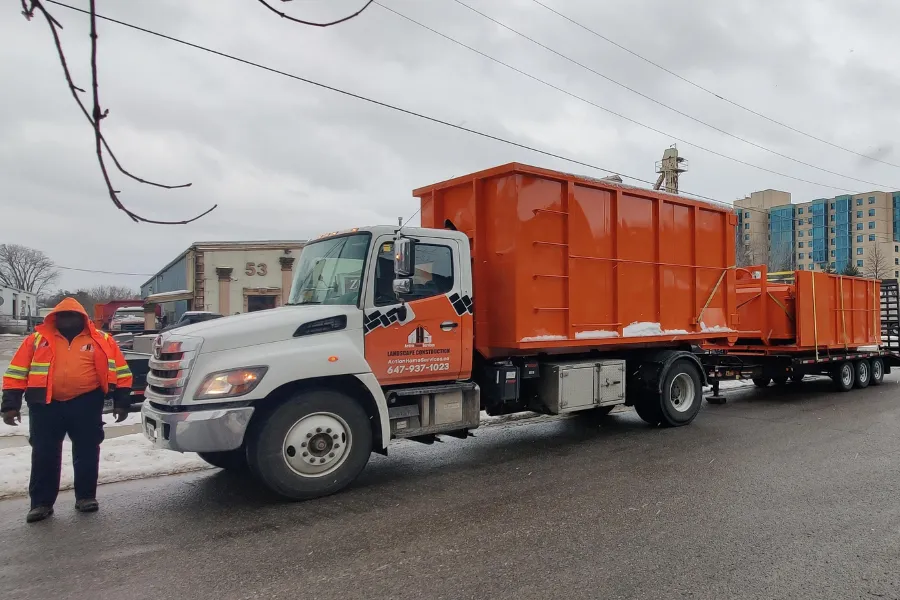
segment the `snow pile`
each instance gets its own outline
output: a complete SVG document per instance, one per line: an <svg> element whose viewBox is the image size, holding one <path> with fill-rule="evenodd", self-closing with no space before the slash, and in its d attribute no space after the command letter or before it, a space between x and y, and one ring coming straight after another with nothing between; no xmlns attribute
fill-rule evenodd
<svg viewBox="0 0 900 600"><path fill-rule="evenodd" d="M660 323L642 322L635 322L623 328L623 337L647 337L667 335L688 335L690 332L683 330L662 330Z"/></svg>
<svg viewBox="0 0 900 600"><path fill-rule="evenodd" d="M552 341L563 341L569 339L565 336L559 335L541 335L537 336L524 337L518 341L521 343L535 342Z"/></svg>
<svg viewBox="0 0 900 600"><path fill-rule="evenodd" d="M133 434L106 441L101 446L99 483L103 484L123 481L183 473L213 468L195 454L189 453L184 454L155 448L142 434ZM16 496L27 495L30 466L31 447L27 446L0 450L0 499ZM61 489L69 489L73 487L71 443L65 441L63 451L63 465L61 483Z"/></svg>
<svg viewBox="0 0 900 600"><path fill-rule="evenodd" d="M589 331L576 332L575 339L581 340L592 339L603 339L616 338L620 335L615 331L597 330Z"/></svg>
<svg viewBox="0 0 900 600"><path fill-rule="evenodd" d="M703 322L701 320L701 331L705 333L727 333L734 332L734 330L730 328L723 326L708 326Z"/></svg>

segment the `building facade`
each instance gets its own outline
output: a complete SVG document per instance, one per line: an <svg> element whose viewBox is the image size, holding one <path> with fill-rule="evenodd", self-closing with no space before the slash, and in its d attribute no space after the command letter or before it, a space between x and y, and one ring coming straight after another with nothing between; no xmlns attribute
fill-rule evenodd
<svg viewBox="0 0 900 600"><path fill-rule="evenodd" d="M24 333L28 326L29 318L38 317L37 296L33 293L0 285L0 333Z"/></svg>
<svg viewBox="0 0 900 600"><path fill-rule="evenodd" d="M734 203L738 218L739 230L735 245L738 262L744 264L768 264L770 271L791 270L843 271L849 266L855 267L862 274L884 278L900 278L900 192L875 192L818 199L792 205L789 193L771 190L754 193Z"/></svg>
<svg viewBox="0 0 900 600"><path fill-rule="evenodd" d="M185 311L210 311L228 315L278 307L286 302L290 291L294 264L304 245L304 241L285 241L207 242L197 242L173 260L141 286L141 297L148 303L161 304L167 323L174 323Z"/></svg>

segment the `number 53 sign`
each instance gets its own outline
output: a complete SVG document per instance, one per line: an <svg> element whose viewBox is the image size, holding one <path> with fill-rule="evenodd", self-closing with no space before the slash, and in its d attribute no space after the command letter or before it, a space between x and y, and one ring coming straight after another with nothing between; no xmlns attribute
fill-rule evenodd
<svg viewBox="0 0 900 600"><path fill-rule="evenodd" d="M268 271L266 263L259 263L247 262L245 266L245 274L252 277L256 275L261 276L266 276Z"/></svg>

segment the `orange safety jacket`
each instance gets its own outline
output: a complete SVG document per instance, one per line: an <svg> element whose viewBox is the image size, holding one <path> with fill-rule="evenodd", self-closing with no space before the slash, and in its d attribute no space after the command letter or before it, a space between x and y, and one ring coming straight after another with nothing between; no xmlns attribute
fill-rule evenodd
<svg viewBox="0 0 900 600"><path fill-rule="evenodd" d="M29 403L50 403L53 399L54 338L57 332L55 322L57 313L65 311L79 312L84 315L88 332L96 344L94 358L99 386L105 394L114 393L114 406L127 408L130 404L130 394L132 383L132 374L121 351L112 336L95 328L82 305L73 298L64 298L45 318L43 324L36 327L36 332L26 337L14 356L2 378L3 395L0 410L20 410L23 397Z"/></svg>

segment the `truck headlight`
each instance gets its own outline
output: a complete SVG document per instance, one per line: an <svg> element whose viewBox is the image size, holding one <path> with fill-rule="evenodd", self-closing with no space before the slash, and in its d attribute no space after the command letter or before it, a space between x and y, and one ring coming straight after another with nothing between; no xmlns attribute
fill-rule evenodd
<svg viewBox="0 0 900 600"><path fill-rule="evenodd" d="M205 378L194 395L195 400L232 398L244 395L250 392L258 385L266 371L268 367L249 367L212 373Z"/></svg>

